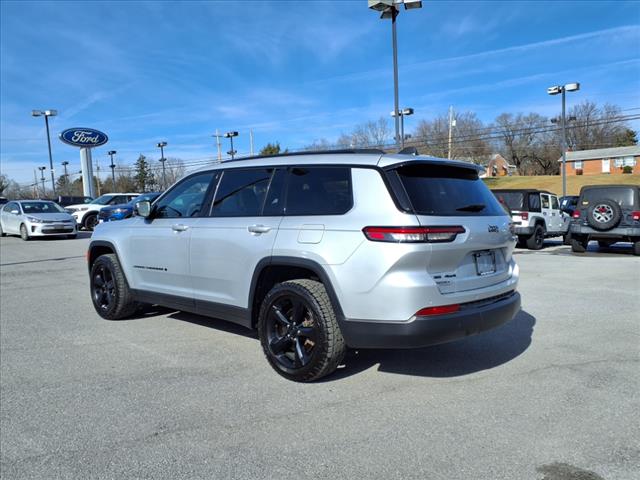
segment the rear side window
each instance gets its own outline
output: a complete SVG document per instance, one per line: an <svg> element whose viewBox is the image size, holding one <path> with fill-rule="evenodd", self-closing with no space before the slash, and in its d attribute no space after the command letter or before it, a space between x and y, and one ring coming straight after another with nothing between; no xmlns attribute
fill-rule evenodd
<svg viewBox="0 0 640 480"><path fill-rule="evenodd" d="M535 212L541 212L541 207L540 194L538 193L529 193L528 198L529 205L528 206L528 211Z"/></svg>
<svg viewBox="0 0 640 480"><path fill-rule="evenodd" d="M424 163L420 164L411 164L400 167L395 170L401 181L407 193L415 213L423 215L452 216L496 216L505 215L505 211L492 193L479 178L476 170L451 166Z"/></svg>
<svg viewBox="0 0 640 480"><path fill-rule="evenodd" d="M217 217L252 216L257 216L261 214L266 194L274 169L235 169L225 170L217 190L213 204L212 215Z"/></svg>
<svg viewBox="0 0 640 480"><path fill-rule="evenodd" d="M353 202L350 167L294 167L289 170L285 215L337 215L344 214L352 208Z"/></svg>

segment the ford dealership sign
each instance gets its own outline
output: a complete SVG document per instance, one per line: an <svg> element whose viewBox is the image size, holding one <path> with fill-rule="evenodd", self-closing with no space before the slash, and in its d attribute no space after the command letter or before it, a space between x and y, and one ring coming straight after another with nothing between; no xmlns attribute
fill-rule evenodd
<svg viewBox="0 0 640 480"><path fill-rule="evenodd" d="M59 136L60 140L70 145L83 148L91 148L100 146L106 144L108 140L108 136L105 134L97 130L89 128L72 128L64 130Z"/></svg>

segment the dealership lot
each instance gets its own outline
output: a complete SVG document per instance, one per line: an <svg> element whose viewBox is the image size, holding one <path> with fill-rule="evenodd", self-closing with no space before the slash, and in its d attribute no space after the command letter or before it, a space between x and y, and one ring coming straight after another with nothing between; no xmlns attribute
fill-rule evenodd
<svg viewBox="0 0 640 480"><path fill-rule="evenodd" d="M518 250L523 310L514 321L492 332L455 343L420 350L351 352L338 373L314 384L294 384L275 374L264 359L258 341L250 332L224 322L174 311L148 309L138 318L114 323L100 319L91 306L84 253L89 242L86 234L76 240L45 240L25 242L16 237L0 239L1 478L288 478L571 479L636 479L640 470L640 397L638 356L640 339L640 260L622 247L576 255L558 242L549 242L543 251Z"/></svg>

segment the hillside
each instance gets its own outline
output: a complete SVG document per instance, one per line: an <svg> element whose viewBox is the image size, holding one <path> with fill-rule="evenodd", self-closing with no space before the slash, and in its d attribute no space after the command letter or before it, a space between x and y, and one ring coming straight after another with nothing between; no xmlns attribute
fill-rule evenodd
<svg viewBox="0 0 640 480"><path fill-rule="evenodd" d="M483 179L491 189L506 188L532 188L546 190L553 192L559 195L562 193L562 180L560 176L513 176L509 177L494 177ZM567 176L567 195L575 195L579 194L580 188L585 185L606 184L627 184L640 185L640 176L631 174L625 175L613 175L605 175L573 176Z"/></svg>

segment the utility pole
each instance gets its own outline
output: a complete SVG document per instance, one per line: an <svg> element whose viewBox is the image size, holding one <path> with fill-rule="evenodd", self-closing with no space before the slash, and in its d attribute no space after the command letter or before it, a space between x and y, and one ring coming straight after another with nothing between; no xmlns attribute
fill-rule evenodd
<svg viewBox="0 0 640 480"><path fill-rule="evenodd" d="M456 122L454 118L453 117L453 108L454 107L450 106L449 111L449 124L448 145L448 159L451 159L452 141L452 129L455 125L456 127Z"/></svg>
<svg viewBox="0 0 640 480"><path fill-rule="evenodd" d="M117 153L115 150L108 151L108 153L110 157L110 164L109 166L111 170L112 174L111 173L112 179L112 191L116 193L115 174L115 165L113 161L113 155Z"/></svg>
<svg viewBox="0 0 640 480"><path fill-rule="evenodd" d="M38 183L37 175L36 173L36 169L34 169L34 185L33 183L34 191L34 199L37 199L38 195L37 189Z"/></svg>
<svg viewBox="0 0 640 480"><path fill-rule="evenodd" d="M216 129L216 131L215 135L211 135L216 138L217 149L218 159L218 163L222 162L222 157L221 142L220 138L224 137L224 135L220 135L218 129Z"/></svg>
<svg viewBox="0 0 640 480"><path fill-rule="evenodd" d="M250 137L250 156L253 156L254 154L254 140L252 128L249 133Z"/></svg>
<svg viewBox="0 0 640 480"><path fill-rule="evenodd" d="M44 173L45 169L46 171L46 167L42 166L37 168L41 171L42 192L42 198L46 198L45 182Z"/></svg>
<svg viewBox="0 0 640 480"><path fill-rule="evenodd" d="M98 196L101 196L100 176L100 166L98 162L96 162L96 166L97 174L96 182L98 194Z"/></svg>
<svg viewBox="0 0 640 480"><path fill-rule="evenodd" d="M166 160L164 156L164 148L167 144L166 140L161 142L157 143L157 147L161 149L161 157L159 161L161 162L162 166L162 175L163 181L162 190L164 190L167 188L166 181L166 177L165 164Z"/></svg>
<svg viewBox="0 0 640 480"><path fill-rule="evenodd" d="M67 170L67 166L69 163L68 161L64 161L63 160L62 165L64 169L65 187L65 193L68 194L70 193L69 184L69 179Z"/></svg>

